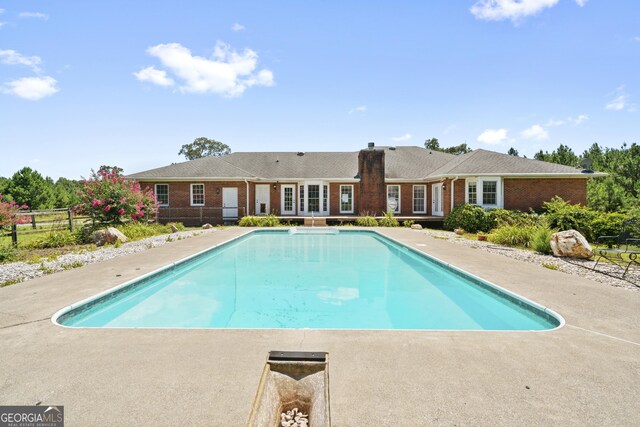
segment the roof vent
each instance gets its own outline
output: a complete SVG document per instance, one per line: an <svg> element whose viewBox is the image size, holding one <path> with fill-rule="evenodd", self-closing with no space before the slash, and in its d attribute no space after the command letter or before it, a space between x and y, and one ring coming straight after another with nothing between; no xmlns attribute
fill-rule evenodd
<svg viewBox="0 0 640 427"><path fill-rule="evenodd" d="M388 148L390 149L389 150L395 151L396 149L396 147L392 146Z"/></svg>
<svg viewBox="0 0 640 427"><path fill-rule="evenodd" d="M305 153L303 152L299 152L298 151L297 156L304 156Z"/></svg>
<svg viewBox="0 0 640 427"><path fill-rule="evenodd" d="M373 150L375 146L375 143L373 142L369 142L368 144L368 148L369 150Z"/></svg>

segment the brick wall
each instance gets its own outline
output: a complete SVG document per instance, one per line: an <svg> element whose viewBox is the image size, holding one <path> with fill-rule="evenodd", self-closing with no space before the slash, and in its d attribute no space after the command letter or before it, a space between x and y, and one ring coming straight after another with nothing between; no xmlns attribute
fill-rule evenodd
<svg viewBox="0 0 640 427"><path fill-rule="evenodd" d="M358 203L356 212L360 214L370 213L371 214L379 214L386 211L386 196L385 173L385 155L384 150L361 150L358 157L358 172L361 178L360 182Z"/></svg>
<svg viewBox="0 0 640 427"><path fill-rule="evenodd" d="M566 179L518 179L506 178L504 181L504 208L524 211L528 211L531 208L536 209L541 207L543 202L548 201L555 196L559 196L573 204L579 203L586 206L587 180L578 178Z"/></svg>

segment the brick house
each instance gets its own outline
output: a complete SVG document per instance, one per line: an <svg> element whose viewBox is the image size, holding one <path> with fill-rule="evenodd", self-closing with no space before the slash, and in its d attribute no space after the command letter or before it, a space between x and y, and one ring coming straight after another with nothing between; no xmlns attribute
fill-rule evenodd
<svg viewBox="0 0 640 427"><path fill-rule="evenodd" d="M292 219L311 216L346 219L365 214L378 216L390 210L398 217L418 220L441 219L459 204L470 203L484 207L526 210L539 207L556 195L573 203L586 204L587 179L605 174L478 149L464 155L453 155L418 147L405 146L376 148L372 142L368 148L357 152L267 152L235 153L219 157L207 157L128 175L154 190L160 204L159 216L162 221L182 221L186 223L217 223L236 220L245 215L265 215L271 213Z"/></svg>

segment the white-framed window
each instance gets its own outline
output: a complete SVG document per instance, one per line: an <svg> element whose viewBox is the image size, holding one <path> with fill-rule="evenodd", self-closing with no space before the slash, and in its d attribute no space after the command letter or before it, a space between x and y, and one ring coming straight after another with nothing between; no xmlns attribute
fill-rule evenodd
<svg viewBox="0 0 640 427"><path fill-rule="evenodd" d="M391 211L395 214L401 213L400 196L400 185L387 185L387 211Z"/></svg>
<svg viewBox="0 0 640 427"><path fill-rule="evenodd" d="M340 185L340 213L354 213L353 204L353 185Z"/></svg>
<svg viewBox="0 0 640 427"><path fill-rule="evenodd" d="M329 184L322 181L305 181L299 183L299 215L309 215L324 216L329 214L330 199L329 198Z"/></svg>
<svg viewBox="0 0 640 427"><path fill-rule="evenodd" d="M413 213L426 213L426 185L413 185Z"/></svg>
<svg viewBox="0 0 640 427"><path fill-rule="evenodd" d="M204 206L205 202L204 184L191 184L191 206Z"/></svg>
<svg viewBox="0 0 640 427"><path fill-rule="evenodd" d="M169 184L155 184L154 193L159 206L169 206Z"/></svg>
<svg viewBox="0 0 640 427"><path fill-rule="evenodd" d="M302 184L300 184L299 187L299 200L300 212L304 212L305 210L305 186Z"/></svg>
<svg viewBox="0 0 640 427"><path fill-rule="evenodd" d="M328 185L323 185L323 212L328 212Z"/></svg>
<svg viewBox="0 0 640 427"><path fill-rule="evenodd" d="M503 207L502 182L500 178L496 177L479 177L475 178L470 178L466 179L465 194L465 203L474 204L488 209L495 208L499 208Z"/></svg>

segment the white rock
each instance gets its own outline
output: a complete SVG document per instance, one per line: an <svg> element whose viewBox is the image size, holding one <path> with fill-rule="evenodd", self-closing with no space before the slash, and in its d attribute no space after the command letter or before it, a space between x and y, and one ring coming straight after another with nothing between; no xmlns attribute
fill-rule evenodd
<svg viewBox="0 0 640 427"><path fill-rule="evenodd" d="M109 227L103 230L98 230L93 233L91 237L97 246L102 246L106 244L115 244L117 240L121 243L126 243L128 240L126 236L122 232L117 229L113 227Z"/></svg>
<svg viewBox="0 0 640 427"><path fill-rule="evenodd" d="M551 246L554 256L562 257L581 258L585 259L593 257L593 250L585 238L576 230L568 230L555 233L551 236Z"/></svg>
<svg viewBox="0 0 640 427"><path fill-rule="evenodd" d="M203 225L202 228L205 229L211 229L213 226L211 224L207 223Z"/></svg>
<svg viewBox="0 0 640 427"><path fill-rule="evenodd" d="M419 224L412 224L411 227L411 229L417 230L421 230L424 228Z"/></svg>

